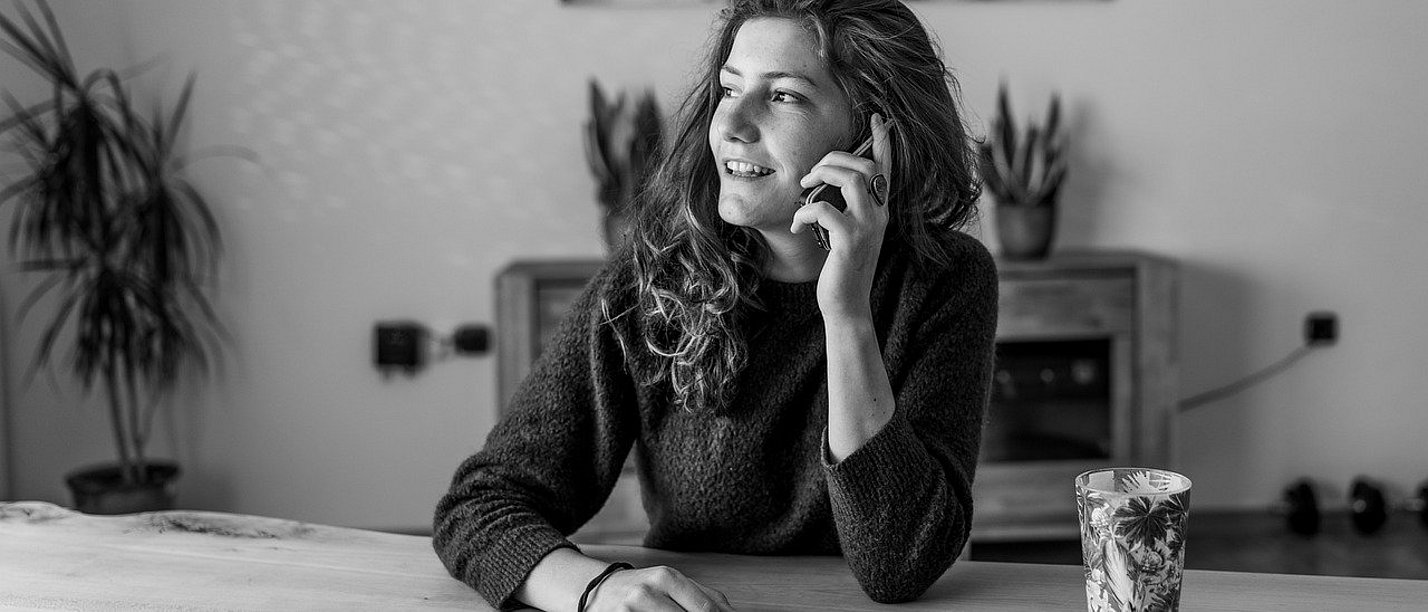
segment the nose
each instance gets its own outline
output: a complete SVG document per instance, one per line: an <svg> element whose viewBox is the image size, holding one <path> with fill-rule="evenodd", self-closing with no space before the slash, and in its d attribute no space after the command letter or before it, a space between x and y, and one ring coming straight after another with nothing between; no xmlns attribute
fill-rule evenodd
<svg viewBox="0 0 1428 612"><path fill-rule="evenodd" d="M759 131L757 123L757 110L749 96L735 98L725 98L719 106L713 119L717 133L724 141L750 143L758 141Z"/></svg>

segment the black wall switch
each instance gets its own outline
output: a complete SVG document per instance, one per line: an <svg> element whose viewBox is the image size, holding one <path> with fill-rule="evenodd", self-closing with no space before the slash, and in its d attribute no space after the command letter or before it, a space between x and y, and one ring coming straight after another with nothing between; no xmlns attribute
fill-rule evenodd
<svg viewBox="0 0 1428 612"><path fill-rule="evenodd" d="M412 374L422 365L423 359L422 348L426 340L426 330L420 324L406 321L377 322L374 335L374 363L381 370L403 369Z"/></svg>

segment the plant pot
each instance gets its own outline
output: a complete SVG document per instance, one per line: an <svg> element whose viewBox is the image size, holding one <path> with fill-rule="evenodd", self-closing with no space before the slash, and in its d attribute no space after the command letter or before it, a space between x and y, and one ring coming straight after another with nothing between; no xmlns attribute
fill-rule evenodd
<svg viewBox="0 0 1428 612"><path fill-rule="evenodd" d="M1001 205L996 208L996 225L1002 256L1012 260L1035 260L1045 258L1049 252L1056 225L1056 209L1054 205L1044 206Z"/></svg>
<svg viewBox="0 0 1428 612"><path fill-rule="evenodd" d="M66 476L66 482L72 493L76 510L87 514L110 515L169 510L174 508L174 495L172 484L179 476L180 470L176 463L155 461L146 464L141 468L148 474L147 482L136 484L124 483L121 466L117 464L102 464L79 469Z"/></svg>

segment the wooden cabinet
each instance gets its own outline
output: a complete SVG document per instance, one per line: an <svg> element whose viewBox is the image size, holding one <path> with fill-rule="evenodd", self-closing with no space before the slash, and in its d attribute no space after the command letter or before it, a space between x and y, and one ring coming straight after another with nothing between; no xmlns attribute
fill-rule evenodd
<svg viewBox="0 0 1428 612"><path fill-rule="evenodd" d="M498 410L503 415L517 387L528 374L543 345L551 336L588 281L604 265L601 260L583 259L579 260L538 260L514 262L499 273L496 282L497 316L496 350L498 362ZM575 541L632 544L641 544L648 527L648 518L643 508L632 452L613 491L601 511L574 536Z"/></svg>
<svg viewBox="0 0 1428 612"><path fill-rule="evenodd" d="M1076 538L1077 525L1073 480L1081 471L1111 465L1168 466L1175 405L1175 356L1176 282L1173 264L1164 259L1132 251L1059 254L1044 262L999 262L1000 287L998 384L1009 391L998 394L989 415L987 448L1002 448L1005 440L1021 440L1019 449L983 457L974 487L974 540ZM499 397L502 409L538 354L541 345L600 261L516 262L497 276ZM605 509L576 536L583 541L636 542L647 527L635 474L628 467ZM1028 385L1013 380L1027 371L1040 378L1071 377L1080 386ZM1039 426L1044 434L1080 432L1081 445L1059 444L1054 451L1055 436L1033 436ZM1004 426L1015 414L1029 414L1035 422L1010 432ZM1030 402L1008 399L1018 388L1035 397Z"/></svg>
<svg viewBox="0 0 1428 612"><path fill-rule="evenodd" d="M510 398L519 384L529 373L542 345L552 334L587 282L603 265L601 260L581 259L577 260L545 260L517 261L498 273L495 286L497 318L496 334L498 410L503 415Z"/></svg>
<svg viewBox="0 0 1428 612"><path fill-rule="evenodd" d="M1042 378L1023 385L1041 412L1033 417L1071 429L1097 418L1104 419L1104 436L1090 453L1060 453L1050 448L1019 453L1015 460L982 458L974 488L974 540L1078 538L1073 478L1088 469L1118 465L1169 467L1176 400L1176 346L1175 333L1177 284L1174 265L1162 258L1130 252L1065 253L1041 262L998 262L1000 277L997 386L1023 371ZM1004 393L994 393L983 450L999 441L996 434L1019 409ZM1068 373L1085 376L1088 384L1055 384ZM1047 436L1025 436L1050 447ZM1038 382L1052 389L1037 394ZM1100 392L1082 393L1082 388L1098 388Z"/></svg>

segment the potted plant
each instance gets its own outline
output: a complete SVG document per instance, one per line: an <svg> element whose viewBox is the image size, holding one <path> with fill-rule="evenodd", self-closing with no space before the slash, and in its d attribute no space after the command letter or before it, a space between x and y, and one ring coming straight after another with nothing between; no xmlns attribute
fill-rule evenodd
<svg viewBox="0 0 1428 612"><path fill-rule="evenodd" d="M1005 82L999 88L997 111L987 138L980 146L980 165L984 185L996 205L995 214L996 226L1003 256L1012 259L1040 259L1047 255L1054 235L1058 194L1066 175L1065 142L1060 130L1060 96L1052 95L1044 125L1028 120L1020 130L1011 112Z"/></svg>
<svg viewBox="0 0 1428 612"><path fill-rule="evenodd" d="M176 382L191 369L205 374L225 335L205 294L207 281L215 275L221 250L221 234L205 197L184 177L183 170L194 158L179 153L177 137L183 125L195 82L190 74L173 108L160 108L147 117L136 109L124 78L109 68L79 74L51 9L41 0L37 4L43 23L23 5L17 4L18 21L0 15L0 48L52 84L52 97L26 107L6 93L9 116L0 121L0 135L26 170L19 177L9 176L0 193L0 206L13 206L9 247L22 269L46 275L20 307L20 320L44 297L51 296L56 305L40 339L29 375L50 362L56 348L66 343L70 369L89 393L97 381L103 386L118 462L73 471L67 478L80 512L113 514L170 508L173 502L171 482L180 472L176 463L151 459L145 451L155 414Z"/></svg>
<svg viewBox="0 0 1428 612"><path fill-rule="evenodd" d="M623 237L638 193L654 169L662 149L662 126L660 113L653 94L647 90L630 102L623 91L613 101L607 97L593 78L590 82L591 115L584 127L584 140L587 160L597 182L597 200L604 213L603 236L607 249L612 250Z"/></svg>

